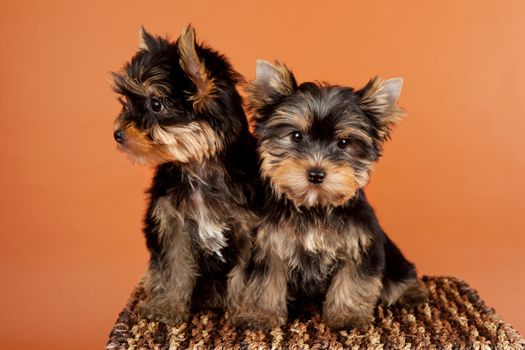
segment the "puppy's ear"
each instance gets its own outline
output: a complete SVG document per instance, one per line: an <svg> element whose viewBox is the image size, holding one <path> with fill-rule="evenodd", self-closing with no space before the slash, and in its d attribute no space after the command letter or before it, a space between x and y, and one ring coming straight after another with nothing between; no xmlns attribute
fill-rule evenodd
<svg viewBox="0 0 525 350"><path fill-rule="evenodd" d="M196 49L195 30L189 25L183 29L182 33L177 42L177 46L180 58L179 63L182 69L193 83L196 89L194 95L189 99L193 101L194 108L200 108L206 105L206 100L212 97L215 88L213 80L209 75L204 63L198 55Z"/></svg>
<svg viewBox="0 0 525 350"><path fill-rule="evenodd" d="M367 83L367 85L355 93L359 96L361 109L370 117L372 118L376 126L379 138L383 141L388 138L392 127L404 116L404 111L396 105L399 97L403 83L403 78L395 78L383 81L380 77L375 77Z"/></svg>
<svg viewBox="0 0 525 350"><path fill-rule="evenodd" d="M294 75L292 73L286 66L279 63L272 64L264 60L257 60L256 69L256 79L249 84L246 89L250 97L250 106L256 110L268 104L275 103L280 97L291 95L297 87Z"/></svg>
<svg viewBox="0 0 525 350"><path fill-rule="evenodd" d="M139 47L141 50L150 51L154 46L156 42L156 39L149 33L146 30L142 25L139 31Z"/></svg>

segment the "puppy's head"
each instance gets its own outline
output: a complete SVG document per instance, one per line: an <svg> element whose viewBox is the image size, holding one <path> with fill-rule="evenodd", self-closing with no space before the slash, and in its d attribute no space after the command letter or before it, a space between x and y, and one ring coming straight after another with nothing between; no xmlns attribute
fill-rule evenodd
<svg viewBox="0 0 525 350"><path fill-rule="evenodd" d="M371 171L381 152L382 143L388 138L392 126L398 122L404 113L396 105L402 86L402 79L392 79L384 81L375 77L362 89L355 91L351 88L318 84L309 82L297 85L293 74L283 65L258 60L256 80L247 87L250 107L253 112L255 133L258 140L262 174L270 182L275 193L279 196L285 196L297 206L341 206L356 195L357 190L367 185Z"/></svg>
<svg viewBox="0 0 525 350"><path fill-rule="evenodd" d="M114 135L119 149L127 153L131 160L141 164L157 164L166 162L187 163L199 163L217 155L235 135L239 133L244 125L241 100L234 87L241 77L232 70L227 60L217 52L196 43L194 29L188 25L176 42L153 36L141 28L140 35L141 39L139 52L124 67L121 72L113 74L115 91L120 95L122 110L115 122Z"/></svg>

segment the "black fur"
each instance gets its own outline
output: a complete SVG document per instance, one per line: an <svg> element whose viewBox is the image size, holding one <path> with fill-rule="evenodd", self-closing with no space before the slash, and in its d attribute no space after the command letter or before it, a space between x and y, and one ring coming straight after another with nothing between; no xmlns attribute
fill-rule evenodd
<svg viewBox="0 0 525 350"><path fill-rule="evenodd" d="M254 221L252 211L256 184L258 180L255 142L248 129L248 124L242 106L242 99L235 87L242 79L223 55L205 46L195 43L193 29L187 28L175 43L143 32L142 48L115 78L115 91L121 95L123 109L116 122L117 132L121 132L123 141L119 145L133 160L157 166L149 194L149 204L144 223L144 233L151 256L145 284L148 296L140 309L143 315L167 322L181 321L188 317L191 298L194 306L225 307L228 302L235 303L235 297L226 295L232 269L247 262L250 252L250 231ZM198 74L181 66L184 58L196 67L204 67ZM199 78L212 88L206 92L199 91ZM202 227L211 232L212 237L204 236ZM153 104L160 101L162 107L156 111ZM196 137L197 143L189 143L188 138ZM196 56L189 49L193 44ZM196 131L187 132L186 126ZM170 133L184 137L171 137ZM203 137L196 135L202 130Z"/></svg>
<svg viewBox="0 0 525 350"><path fill-rule="evenodd" d="M382 81L376 78L359 91L349 88L308 82L298 86L291 72L281 65L259 62L256 80L247 87L254 116L254 125L266 195L254 247L253 260L247 270L248 280L242 303L234 318L237 323L266 327L280 326L286 322L286 303L303 305L307 301L323 301L323 318L328 325L336 328L366 325L372 316L374 306L380 299L387 303L400 302L407 304L423 300L426 292L418 286L415 266L406 259L381 228L363 190L374 164L380 158L383 141L389 137L390 129L403 113L396 105L402 80ZM309 177L311 170L324 173L322 182L314 183Z"/></svg>

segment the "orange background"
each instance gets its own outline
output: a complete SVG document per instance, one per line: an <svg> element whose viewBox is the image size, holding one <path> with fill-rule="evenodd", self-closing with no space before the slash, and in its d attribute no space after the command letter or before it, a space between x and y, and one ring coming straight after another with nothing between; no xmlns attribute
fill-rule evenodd
<svg viewBox="0 0 525 350"><path fill-rule="evenodd" d="M0 58L1 178L0 263L2 286L0 290L0 337L3 349L84 349L103 348L109 331L135 283L146 269L147 254L140 228L146 200L143 192L150 182L151 170L132 166L123 154L117 152L112 137L112 123L120 107L110 88L108 73L121 67L138 48L138 28L142 24L153 33L178 35L185 24L193 22L199 37L231 57L234 66L248 78L253 78L256 58L279 59L292 67L299 81L315 79L360 87L376 73L384 77L402 76L406 79L400 103L410 113L393 134L367 190L385 228L423 274L456 276L469 282L504 319L525 332L524 234L525 162L525 1L377 1L305 2L267 1L263 2L93 1L80 3L65 1L4 2L0 5L1 51Z"/></svg>

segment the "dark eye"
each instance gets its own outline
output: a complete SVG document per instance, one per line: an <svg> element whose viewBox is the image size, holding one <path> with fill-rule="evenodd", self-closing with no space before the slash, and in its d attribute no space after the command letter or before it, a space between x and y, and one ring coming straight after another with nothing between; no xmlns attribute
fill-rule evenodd
<svg viewBox="0 0 525 350"><path fill-rule="evenodd" d="M156 98L151 98L150 101L150 105L151 109L155 112L159 112L162 110L163 106L162 102Z"/></svg>
<svg viewBox="0 0 525 350"><path fill-rule="evenodd" d="M344 149L348 146L350 142L349 139L340 139L337 143L338 148L343 149Z"/></svg>
<svg viewBox="0 0 525 350"><path fill-rule="evenodd" d="M291 138L293 142L298 143L302 141L303 140L303 136L301 132L297 131L293 131L291 135Z"/></svg>

